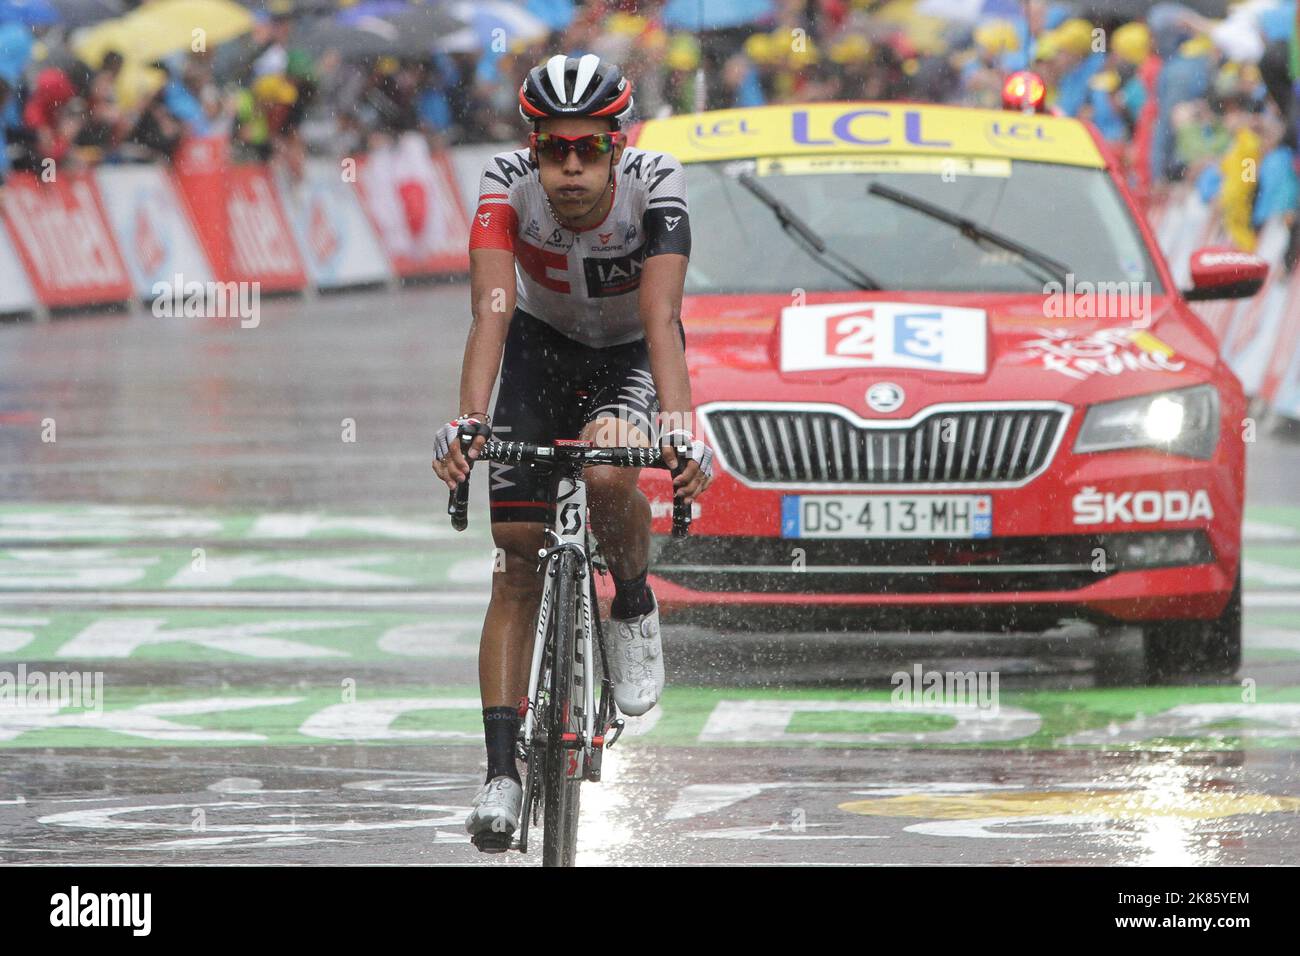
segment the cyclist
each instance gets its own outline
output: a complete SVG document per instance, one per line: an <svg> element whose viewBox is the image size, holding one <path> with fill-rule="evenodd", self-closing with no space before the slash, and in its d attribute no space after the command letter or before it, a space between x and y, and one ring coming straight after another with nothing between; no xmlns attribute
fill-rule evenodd
<svg viewBox="0 0 1300 956"><path fill-rule="evenodd" d="M691 460L673 482L674 494L692 502L712 481L711 450L689 431L691 402L680 309L691 244L684 171L675 157L627 146L620 127L633 110L632 85L617 66L591 54L568 57L556 54L529 72L519 91L519 114L533 125L528 147L496 153L484 166L470 240L472 315L460 381L460 415L438 431L433 469L451 488L468 477L470 464L488 436L543 444L575 436L602 446L661 446L668 465L678 463L670 443L691 445ZM513 753L531 665L535 621L544 579L536 556L552 516L546 472L534 466L489 463L489 501L493 540L504 556L504 569L495 574L480 643L479 668L488 772L465 827L470 832L512 832L518 825L523 792ZM643 715L657 703L665 685L657 602L646 582L651 507L636 485L639 469L593 466L586 473L590 521L615 583L608 664L617 705L626 715ZM499 365L501 377L493 416L486 411ZM467 462L456 436L474 435Z"/></svg>

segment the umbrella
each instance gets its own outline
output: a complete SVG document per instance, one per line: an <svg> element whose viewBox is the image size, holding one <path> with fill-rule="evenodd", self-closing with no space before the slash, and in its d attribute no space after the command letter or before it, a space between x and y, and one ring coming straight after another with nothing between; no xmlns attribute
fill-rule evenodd
<svg viewBox="0 0 1300 956"><path fill-rule="evenodd" d="M1152 5L1148 0L1082 0L1078 1L1079 15L1088 18L1099 19L1109 17L1120 17L1128 20L1145 18ZM1226 14L1227 0L1180 0L1181 4L1209 17L1222 17Z"/></svg>
<svg viewBox="0 0 1300 956"><path fill-rule="evenodd" d="M527 10L539 18L552 30L564 30L568 28L574 19L574 6L571 0L526 0L524 5Z"/></svg>
<svg viewBox="0 0 1300 956"><path fill-rule="evenodd" d="M60 16L47 0L0 0L0 22L14 21L31 26L49 25L59 22Z"/></svg>
<svg viewBox="0 0 1300 956"><path fill-rule="evenodd" d="M305 13L325 13L334 14L337 9L337 0L238 0L242 5L264 16L269 16L285 12L297 15Z"/></svg>
<svg viewBox="0 0 1300 956"><path fill-rule="evenodd" d="M407 52L418 55L429 54L444 39L464 26L464 20L451 12L445 5L409 4L401 0L369 0L338 14L334 19L340 25L365 28L367 24L374 26L375 21L395 27L398 46L397 52ZM381 26L371 30L382 36L392 36ZM365 41L355 38L353 42L364 48L370 45Z"/></svg>
<svg viewBox="0 0 1300 956"><path fill-rule="evenodd" d="M1015 18L1023 15L1025 9L1023 0L923 0L916 6L916 12L922 15L936 17L952 21L972 22L988 18Z"/></svg>
<svg viewBox="0 0 1300 956"><path fill-rule="evenodd" d="M431 52L443 39L462 27L461 21L445 7L436 7L420 5L384 19L394 25L405 40L425 53Z"/></svg>
<svg viewBox="0 0 1300 956"><path fill-rule="evenodd" d="M60 22L70 28L80 28L121 16L126 12L120 0L47 0L58 14Z"/></svg>
<svg viewBox="0 0 1300 956"><path fill-rule="evenodd" d="M350 25L370 17L378 17L385 18L408 11L413 8L404 0L369 0L341 10L335 15L335 20L340 23Z"/></svg>
<svg viewBox="0 0 1300 956"><path fill-rule="evenodd" d="M367 3L351 9L337 18L338 22L348 25L367 22L376 18L396 27L399 35L410 42L431 48L436 41L464 25L464 21L443 6L433 6L424 4L412 5L391 0L379 0L379 2ZM356 14L364 8L373 12ZM385 8L389 8L387 12L380 12Z"/></svg>
<svg viewBox="0 0 1300 956"><path fill-rule="evenodd" d="M516 4L502 0L481 0L474 2L459 0L447 8L464 26L461 30L443 38L439 43L439 47L449 52L458 49L467 49L471 40L480 50L491 49L498 36L503 36L508 45L517 40L528 41L548 36L551 30L542 20Z"/></svg>
<svg viewBox="0 0 1300 956"><path fill-rule="evenodd" d="M397 56L427 52L403 36L398 28L391 23L379 17L366 17L353 24L343 24L335 22L324 22L306 30L295 43L296 47L315 54L336 49L342 56L350 58L384 56Z"/></svg>
<svg viewBox="0 0 1300 956"><path fill-rule="evenodd" d="M663 12L663 21L666 28L693 31L722 29L750 24L773 17L776 11L772 0L668 0Z"/></svg>
<svg viewBox="0 0 1300 956"><path fill-rule="evenodd" d="M229 0L156 0L123 17L107 21L87 30L73 46L83 60L93 65L101 62L104 53L115 48L129 61L148 63L178 51L192 49L196 30L202 30L207 49L248 32L254 23L253 15L244 7Z"/></svg>
<svg viewBox="0 0 1300 956"><path fill-rule="evenodd" d="M31 30L27 27L15 22L0 22L0 78L12 85L19 79L31 59L34 40Z"/></svg>

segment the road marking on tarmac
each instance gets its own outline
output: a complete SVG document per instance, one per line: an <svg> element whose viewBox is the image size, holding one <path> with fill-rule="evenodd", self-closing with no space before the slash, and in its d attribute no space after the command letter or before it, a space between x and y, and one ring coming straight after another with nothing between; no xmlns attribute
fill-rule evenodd
<svg viewBox="0 0 1300 956"><path fill-rule="evenodd" d="M1300 584L1300 569L1283 566L1249 558L1243 560L1243 574L1246 579L1269 586L1283 586L1292 587Z"/></svg>
<svg viewBox="0 0 1300 956"><path fill-rule="evenodd" d="M201 808L209 819L203 826L203 832L227 833L294 834L321 832L338 833L420 828L459 827L470 809L468 805L407 804L386 802L372 803L349 802L333 803L219 801L215 803L159 804L74 810L39 817L37 823L83 829L194 832L191 814ZM392 819L396 811L410 811L411 819ZM222 822L225 818L247 814L254 819ZM319 817L331 815L325 811L333 811L336 819L317 822ZM157 819L159 815L185 818L180 821ZM357 820L368 811L379 819ZM154 820L123 819L153 814ZM283 822L262 822L258 817L277 819ZM292 812L267 813L272 810Z"/></svg>
<svg viewBox="0 0 1300 956"><path fill-rule="evenodd" d="M1202 821L1214 821L1244 815L1300 812L1300 798L1254 793L1206 793L1181 791L1172 794L1159 789L1073 790L997 792L980 794L909 796L842 803L838 808L849 813L880 817L925 817L931 820L903 827L905 832L944 837L999 839L1078 838L1083 830L1089 836L1139 837L1144 829L1165 824L1187 825Z"/></svg>
<svg viewBox="0 0 1300 956"><path fill-rule="evenodd" d="M434 521L425 513L406 515L353 515L318 512L268 512L248 514L208 511L168 506L51 504L0 504L0 541L46 542L63 541L126 541L144 539L248 540L367 539L398 541L491 540L484 526L458 533L445 521Z"/></svg>
<svg viewBox="0 0 1300 956"><path fill-rule="evenodd" d="M1001 714L1022 721L1018 737L980 737L978 725L961 727L951 713L958 707L928 706L935 728L917 732L915 716L890 703L887 692L866 692L867 701L810 694L736 700L736 689L669 688L654 720L629 720L628 732L637 745L925 748L994 748L1012 743L1021 748L1058 749L1073 747L1156 751L1294 749L1300 738L1300 703L1295 689L1265 689L1283 700L1240 703L1240 689L1231 686L1212 688L1173 687L1123 691L1107 689L1025 693L1003 703ZM155 744L190 746L206 744L281 746L337 742L482 746L480 702L472 687L450 688L437 695L413 696L411 687L361 684L354 702L341 703L337 678L273 688L244 688L239 696L181 696L149 687L123 687L109 680L102 711L33 705L0 707L0 745L7 747L116 747ZM699 790L699 799L743 799L747 791L711 793ZM774 713L789 721L777 734ZM725 737L717 735L719 725L729 728Z"/></svg>
<svg viewBox="0 0 1300 956"><path fill-rule="evenodd" d="M1245 520L1242 527L1243 537L1247 542L1262 542L1266 543L1287 542L1300 542L1300 528L1291 525L1255 520Z"/></svg>
<svg viewBox="0 0 1300 956"><path fill-rule="evenodd" d="M315 621L282 620L209 627L163 629L166 621L159 619L121 617L95 621L57 651L59 658L95 657L100 658L129 658L141 647L160 644L191 643L199 647L255 658L346 658L351 656L343 651L277 635L297 632L315 633L325 630L358 626L364 622L347 620Z"/></svg>
<svg viewBox="0 0 1300 956"><path fill-rule="evenodd" d="M283 591L193 591L176 592L152 591L0 591L0 606L39 607L76 607L129 608L152 607L195 608L344 608L429 607L433 606L466 607L486 606L490 595L487 590L467 590L462 592L402 589L390 591L342 591L320 590Z"/></svg>
<svg viewBox="0 0 1300 956"><path fill-rule="evenodd" d="M773 825L752 827L736 827L701 831L690 833L693 838L716 839L768 840L806 841L811 840L847 840L852 841L890 839L888 834L817 834L795 831L788 826L777 824ZM830 824L804 824L809 829Z"/></svg>
<svg viewBox="0 0 1300 956"><path fill-rule="evenodd" d="M918 793L942 793L987 790L1006 790L1004 785L976 783L881 783L877 781L848 782L804 781L751 782L723 784L693 784L682 787L674 804L665 815L666 820L687 819L722 810L767 791L846 790L854 794L888 796Z"/></svg>
<svg viewBox="0 0 1300 956"><path fill-rule="evenodd" d="M699 737L701 742L800 742L875 744L893 744L924 741L931 743L965 743L1022 739L1036 733L1041 725L1039 714L1007 706L994 712L974 706L948 706L923 709L951 720L954 725L948 729L918 733L896 732L860 733L820 732L793 733L788 729L794 714L802 712L851 712L877 715L890 714L916 716L919 708L881 701L827 701L786 699L780 700L722 701L713 711Z"/></svg>

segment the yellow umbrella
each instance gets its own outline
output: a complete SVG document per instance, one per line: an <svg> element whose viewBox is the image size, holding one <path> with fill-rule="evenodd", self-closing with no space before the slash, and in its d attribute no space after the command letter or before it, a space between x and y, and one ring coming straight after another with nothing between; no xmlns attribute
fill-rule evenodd
<svg viewBox="0 0 1300 956"><path fill-rule="evenodd" d="M106 21L82 33L73 45L77 55L92 66L98 66L107 50L118 50L128 62L146 63L181 50L211 50L218 44L242 35L252 28L254 19L250 11L232 0L156 0L140 7L125 16Z"/></svg>
<svg viewBox="0 0 1300 956"><path fill-rule="evenodd" d="M115 86L119 105L128 110L140 102L149 98L161 88L167 78L163 71L132 61L126 61L123 66Z"/></svg>

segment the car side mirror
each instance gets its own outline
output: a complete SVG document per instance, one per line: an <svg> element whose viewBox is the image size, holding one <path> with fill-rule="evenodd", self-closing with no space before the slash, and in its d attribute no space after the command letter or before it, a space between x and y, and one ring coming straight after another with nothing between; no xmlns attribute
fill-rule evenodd
<svg viewBox="0 0 1300 956"><path fill-rule="evenodd" d="M1269 263L1260 257L1228 247L1205 247L1193 253L1190 266L1192 288L1181 292L1187 301L1199 301L1244 298L1254 296L1262 287L1269 273Z"/></svg>

